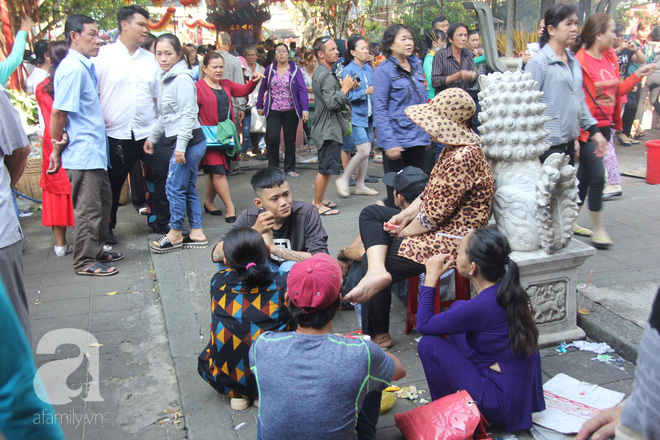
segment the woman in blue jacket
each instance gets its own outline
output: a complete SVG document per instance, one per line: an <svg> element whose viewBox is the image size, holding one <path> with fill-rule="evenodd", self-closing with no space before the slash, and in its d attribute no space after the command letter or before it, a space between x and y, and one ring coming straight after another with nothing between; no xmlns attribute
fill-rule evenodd
<svg viewBox="0 0 660 440"><path fill-rule="evenodd" d="M302 72L294 62L289 61L289 51L287 45L279 42L275 47L275 61L266 67L264 75L265 79L261 83L257 100L257 109L259 114L265 114L267 119L267 146L268 166L279 167L279 157L280 131L284 131L285 153L285 160L284 169L288 177L293 178L299 177L295 170L296 161L295 156L295 144L297 127L300 119L306 122L309 117L309 107L307 91Z"/></svg>
<svg viewBox="0 0 660 440"><path fill-rule="evenodd" d="M349 75L358 81L358 86L347 94L352 106L352 142L356 147L356 153L345 168L342 176L335 180L339 194L343 197L350 197L349 179L353 172L357 171L355 194L360 195L377 196L379 191L366 187L365 180L369 156L373 140L373 121L372 98L374 92L373 79L373 70L368 63L370 55L368 42L361 35L353 34L347 41L347 47L342 76Z"/></svg>
<svg viewBox="0 0 660 440"><path fill-rule="evenodd" d="M413 55L414 43L410 29L404 25L396 24L387 28L383 36L382 50L387 59L379 64L374 73L374 83L373 108L379 148L385 152L383 159L384 173L396 172L407 166L413 166L423 169L429 168L425 165L425 149L430 141L429 135L404 114L404 109L412 105L423 104L427 102L425 79L421 61ZM388 187L387 206L394 207L393 189Z"/></svg>

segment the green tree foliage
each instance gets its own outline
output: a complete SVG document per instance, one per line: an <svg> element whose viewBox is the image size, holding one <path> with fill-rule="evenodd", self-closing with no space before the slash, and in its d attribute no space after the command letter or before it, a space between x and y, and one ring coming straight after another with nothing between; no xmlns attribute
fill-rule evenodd
<svg viewBox="0 0 660 440"><path fill-rule="evenodd" d="M394 12L393 17L399 16L399 18L390 18L389 24L400 23L404 24L411 28L417 46L420 41L422 18L424 31L430 30L433 19L441 15L447 17L450 23L459 21L464 23L473 28L476 21L474 11L463 8L463 0L458 1L444 0L441 5L437 0L420 0L409 3L403 3L393 7Z"/></svg>
<svg viewBox="0 0 660 440"><path fill-rule="evenodd" d="M127 4L122 0L45 0L41 3L21 0L8 0L9 7L14 23L20 23L20 18L26 9L28 14L34 19L41 33L35 38L40 38L48 32L64 25L67 15L76 13L90 16L96 20L101 30L111 30L117 28L116 15L118 10ZM143 6L151 4L150 0L133 0L132 4Z"/></svg>
<svg viewBox="0 0 660 440"><path fill-rule="evenodd" d="M304 0L293 0L294 5L301 10L299 19L303 19L307 22L310 29L318 30L318 25L325 28L332 38L345 38L354 33L359 33L366 29L372 15L376 9L372 0L361 1L355 0L319 0L309 3Z"/></svg>

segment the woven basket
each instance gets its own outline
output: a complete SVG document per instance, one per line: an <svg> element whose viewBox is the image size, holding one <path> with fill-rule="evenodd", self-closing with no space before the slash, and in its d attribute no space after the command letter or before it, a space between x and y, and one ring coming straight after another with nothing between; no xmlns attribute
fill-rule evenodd
<svg viewBox="0 0 660 440"><path fill-rule="evenodd" d="M119 203L120 206L123 206L131 202L131 197L129 181L127 178L123 186L120 194Z"/></svg>
<svg viewBox="0 0 660 440"><path fill-rule="evenodd" d="M40 181L42 169L42 158L32 158L27 160L27 164L25 170L16 187L17 191L30 197L38 200L42 200L42 189L40 186Z"/></svg>

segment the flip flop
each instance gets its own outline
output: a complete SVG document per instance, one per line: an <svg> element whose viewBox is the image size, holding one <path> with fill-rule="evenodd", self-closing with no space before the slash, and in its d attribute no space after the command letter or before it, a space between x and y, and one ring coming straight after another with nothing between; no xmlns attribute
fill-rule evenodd
<svg viewBox="0 0 660 440"><path fill-rule="evenodd" d="M579 228L579 229L571 231L573 232L573 234L584 237L592 237L594 232L589 229L582 227Z"/></svg>
<svg viewBox="0 0 660 440"><path fill-rule="evenodd" d="M89 267L80 271L76 271L77 275L94 276L109 276L117 274L119 272L115 267L114 271L111 271L109 266L99 262L97 262Z"/></svg>
<svg viewBox="0 0 660 440"><path fill-rule="evenodd" d="M187 249L190 248L206 248L208 245L208 239L203 241L196 241L192 239L191 239L189 235L188 235L183 238L183 248Z"/></svg>
<svg viewBox="0 0 660 440"><path fill-rule="evenodd" d="M645 134L645 131L642 131L637 133L632 137L635 139L640 139L644 138Z"/></svg>
<svg viewBox="0 0 660 440"><path fill-rule="evenodd" d="M319 215L322 216L330 216L339 214L339 210L335 208L329 208L323 211L319 211Z"/></svg>
<svg viewBox="0 0 660 440"><path fill-rule="evenodd" d="M164 235L149 243L150 249L155 253L166 253L175 251L183 248L183 242L173 244L166 235Z"/></svg>
<svg viewBox="0 0 660 440"><path fill-rule="evenodd" d="M321 203L323 203L323 205L331 209L333 209L337 208L337 204L329 200L325 200Z"/></svg>
<svg viewBox="0 0 660 440"><path fill-rule="evenodd" d="M299 177L300 176L299 173L295 172L288 172L287 175L287 177L291 178L295 178L294 179Z"/></svg>
<svg viewBox="0 0 660 440"><path fill-rule="evenodd" d="M592 237L591 240L592 245L597 249L601 250L605 250L610 248L611 245L613 245L613 241L608 237Z"/></svg>
<svg viewBox="0 0 660 440"><path fill-rule="evenodd" d="M633 142L625 141L619 136L617 136L617 139L620 145L625 146L631 146Z"/></svg>
<svg viewBox="0 0 660 440"><path fill-rule="evenodd" d="M104 251L101 257L96 260L100 262L101 263L108 263L118 261L123 259L125 257L121 254L116 252L110 252Z"/></svg>

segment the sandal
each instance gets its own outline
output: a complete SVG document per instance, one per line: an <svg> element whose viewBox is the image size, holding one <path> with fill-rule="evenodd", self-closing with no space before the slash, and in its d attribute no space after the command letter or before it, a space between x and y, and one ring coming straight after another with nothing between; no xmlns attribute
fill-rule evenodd
<svg viewBox="0 0 660 440"><path fill-rule="evenodd" d="M582 227L578 227L577 229L572 230L573 234L584 237L592 237L593 235L593 231L587 228Z"/></svg>
<svg viewBox="0 0 660 440"><path fill-rule="evenodd" d="M322 216L330 216L339 214L339 210L335 208L329 208L323 211L319 211L319 215Z"/></svg>
<svg viewBox="0 0 660 440"><path fill-rule="evenodd" d="M206 248L208 245L208 239L207 239L203 241L196 241L192 239L191 239L189 235L188 235L183 238L183 243L182 241L183 248L187 249L190 248Z"/></svg>
<svg viewBox="0 0 660 440"><path fill-rule="evenodd" d="M337 204L329 200L323 200L323 205L331 209L333 209L337 208Z"/></svg>
<svg viewBox="0 0 660 440"><path fill-rule="evenodd" d="M165 235L164 235L149 243L150 249L155 253L166 253L175 251L183 248L183 242L177 243L175 244L170 242L169 238Z"/></svg>
<svg viewBox="0 0 660 440"><path fill-rule="evenodd" d="M610 237L592 237L591 240L592 245L597 249L602 250L610 249L609 248L610 246L614 244Z"/></svg>
<svg viewBox="0 0 660 440"><path fill-rule="evenodd" d="M288 173L286 174L288 178L294 178L294 179L299 177L300 176L299 173L291 171L290 172L286 172Z"/></svg>
<svg viewBox="0 0 660 440"><path fill-rule="evenodd" d="M637 131L633 137L633 139L642 139L645 135L645 131L639 131L638 133Z"/></svg>
<svg viewBox="0 0 660 440"><path fill-rule="evenodd" d="M119 271L115 268L114 270L110 270L110 267L102 263L98 262L80 271L76 271L77 275L96 276L109 276L117 274Z"/></svg>
<svg viewBox="0 0 660 440"><path fill-rule="evenodd" d="M121 254L116 252L110 252L104 251L101 257L96 259L101 263L108 263L118 261L123 259L125 257Z"/></svg>

